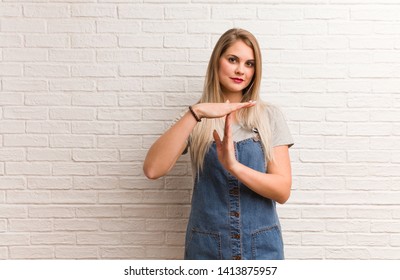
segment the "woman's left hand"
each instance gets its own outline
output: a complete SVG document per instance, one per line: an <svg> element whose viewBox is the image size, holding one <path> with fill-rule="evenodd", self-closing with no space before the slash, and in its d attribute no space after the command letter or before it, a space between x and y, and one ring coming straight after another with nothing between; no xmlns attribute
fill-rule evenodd
<svg viewBox="0 0 400 280"><path fill-rule="evenodd" d="M216 143L217 154L219 160L223 166L229 172L238 162L235 156L235 151L232 137L231 122L232 124L233 115L229 113L226 117L225 121L224 136L222 141L220 137L216 130L213 131L213 136Z"/></svg>

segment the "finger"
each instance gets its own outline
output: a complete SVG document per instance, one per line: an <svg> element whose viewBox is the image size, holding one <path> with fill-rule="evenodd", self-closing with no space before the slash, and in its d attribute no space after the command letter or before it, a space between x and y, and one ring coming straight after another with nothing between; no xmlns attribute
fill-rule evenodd
<svg viewBox="0 0 400 280"><path fill-rule="evenodd" d="M231 141L232 137L231 125L233 117L233 115L232 114L228 114L226 117L225 121L224 138L224 142L226 143Z"/></svg>
<svg viewBox="0 0 400 280"><path fill-rule="evenodd" d="M256 101L249 101L249 102L233 103L231 105L231 112L239 110L243 108L248 108L254 106L256 103Z"/></svg>
<svg viewBox="0 0 400 280"><path fill-rule="evenodd" d="M217 146L217 148L221 147L221 140L219 135L217 131L215 129L213 132L213 137Z"/></svg>

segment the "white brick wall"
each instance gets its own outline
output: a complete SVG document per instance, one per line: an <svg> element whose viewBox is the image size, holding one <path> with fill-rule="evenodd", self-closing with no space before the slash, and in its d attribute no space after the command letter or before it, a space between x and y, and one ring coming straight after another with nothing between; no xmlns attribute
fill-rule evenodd
<svg viewBox="0 0 400 280"><path fill-rule="evenodd" d="M98 259L182 259L184 234L188 215L192 182L189 159L185 155L167 177L156 181L146 180L142 173L142 163L147 149L182 109L199 98L208 59L214 44L223 31L235 26L247 28L257 36L263 51L264 62L263 98L283 107L296 143L291 150L294 180L292 196L287 204L279 207L288 259L400 259L400 253L400 124L400 5L397 0L263 0L211 1L205 0L137 1L57 1L52 4L34 0L0 2L0 259L51 259L55 258Z"/></svg>

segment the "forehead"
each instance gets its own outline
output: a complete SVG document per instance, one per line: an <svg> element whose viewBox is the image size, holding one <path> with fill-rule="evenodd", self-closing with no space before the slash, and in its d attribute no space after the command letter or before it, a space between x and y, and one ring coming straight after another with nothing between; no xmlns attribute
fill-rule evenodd
<svg viewBox="0 0 400 280"><path fill-rule="evenodd" d="M237 40L237 41L233 43L230 47L227 48L223 55L234 55L242 59L247 60L254 60L254 54L253 49L246 44L241 40Z"/></svg>

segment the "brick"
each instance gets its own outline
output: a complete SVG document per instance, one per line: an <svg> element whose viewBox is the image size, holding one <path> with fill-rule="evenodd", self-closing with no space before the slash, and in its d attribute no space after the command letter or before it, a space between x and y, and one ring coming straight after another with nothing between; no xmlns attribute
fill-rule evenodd
<svg viewBox="0 0 400 280"><path fill-rule="evenodd" d="M0 98L0 104L3 105L22 105L23 103L23 96L19 93L4 93Z"/></svg>
<svg viewBox="0 0 400 280"><path fill-rule="evenodd" d="M148 121L138 122L134 121L136 122L122 122L119 127L119 133L123 135L130 134L134 132L138 135L155 134L161 134L164 130L164 126L162 122L158 121Z"/></svg>
<svg viewBox="0 0 400 280"><path fill-rule="evenodd" d="M130 62L139 62L141 54L138 50L126 50L117 49L113 50L97 50L96 55L97 61L102 62L125 62L123 63Z"/></svg>
<svg viewBox="0 0 400 280"><path fill-rule="evenodd" d="M119 91L136 92L141 90L142 86L141 80L128 77L129 78L116 80L114 79L103 79L97 82L97 87L98 91Z"/></svg>
<svg viewBox="0 0 400 280"><path fill-rule="evenodd" d="M130 5L122 4L117 7L118 9L118 13L119 17L125 19L125 18L144 19L158 19L163 18L164 14L164 8L159 6L160 5Z"/></svg>
<svg viewBox="0 0 400 280"><path fill-rule="evenodd" d="M109 135L114 134L117 129L115 123L109 122L92 122L78 121L72 123L72 133L75 134L79 134L100 135Z"/></svg>
<svg viewBox="0 0 400 280"><path fill-rule="evenodd" d="M4 34L5 33L1 34L0 35L0 46L3 47L21 47L22 45L22 36L18 35Z"/></svg>
<svg viewBox="0 0 400 280"><path fill-rule="evenodd" d="M167 216L167 209L165 205L124 205L122 208L122 216L125 217L146 218L166 218Z"/></svg>
<svg viewBox="0 0 400 280"><path fill-rule="evenodd" d="M120 217L121 215L121 207L119 206L110 206L105 205L101 206L93 206L79 207L76 209L76 213L77 217L82 218L89 218L100 217L104 218L111 217Z"/></svg>
<svg viewBox="0 0 400 280"><path fill-rule="evenodd" d="M92 136L70 135L53 135L55 136L50 137L50 147L55 148L89 148L94 147L94 140Z"/></svg>
<svg viewBox="0 0 400 280"><path fill-rule="evenodd" d="M142 115L140 109L133 109L116 108L118 109L112 108L108 109L104 108L100 108L98 111L98 119L103 120L114 120L119 121L140 120Z"/></svg>
<svg viewBox="0 0 400 280"><path fill-rule="evenodd" d="M11 48L7 49L3 49L3 60L6 61L12 61L29 62L27 61L40 62L47 61L47 51L44 49L37 48L39 49L32 48L26 49L22 48L18 49ZM0 35L0 41L2 40Z"/></svg>
<svg viewBox="0 0 400 280"><path fill-rule="evenodd" d="M119 156L118 155L118 151L116 150L98 150L78 149L74 149L72 155L72 159L77 162L101 162L118 161Z"/></svg>
<svg viewBox="0 0 400 280"><path fill-rule="evenodd" d="M62 94L50 94L52 95L46 94L28 94L30 95L25 95L25 104L28 105L68 105L71 103L71 99L69 96Z"/></svg>
<svg viewBox="0 0 400 280"><path fill-rule="evenodd" d="M25 181L23 177L17 177L11 176L13 177L7 177L4 176L0 177L0 189L7 189L14 190L21 189L25 189L26 185L26 179Z"/></svg>
<svg viewBox="0 0 400 280"><path fill-rule="evenodd" d="M63 205L64 206L30 206L28 209L28 214L30 218L71 218L75 217L75 209L76 208Z"/></svg>
<svg viewBox="0 0 400 280"><path fill-rule="evenodd" d="M60 49L50 49L48 50L49 54L49 61L62 62L74 62L72 63L79 62L93 62L95 59L95 52L92 50L88 50Z"/></svg>
<svg viewBox="0 0 400 280"><path fill-rule="evenodd" d="M145 227L146 223L145 220L141 219L135 220L137 219L128 219L116 220L117 219L110 220L106 220L108 219L101 221L100 228L105 231L110 232L138 232L142 231Z"/></svg>
<svg viewBox="0 0 400 280"><path fill-rule="evenodd" d="M50 109L49 113L51 121L52 120L93 120L95 115L95 109L93 108L57 108L55 109Z"/></svg>
<svg viewBox="0 0 400 280"><path fill-rule="evenodd" d="M127 149L141 147L142 145L142 140L140 137L136 136L117 136L119 137L113 136L98 136L97 139L97 146L100 148L116 148Z"/></svg>
<svg viewBox="0 0 400 280"><path fill-rule="evenodd" d="M65 19L61 18L63 19L50 19L47 21L48 33L52 34L55 33L71 33L75 34L75 33L79 34L80 33L85 34L92 33L96 30L95 23L93 20L80 19L75 18L73 19Z"/></svg>
<svg viewBox="0 0 400 280"><path fill-rule="evenodd" d="M32 245L73 245L76 243L76 239L74 235L61 233L33 233L31 236L31 241Z"/></svg>
<svg viewBox="0 0 400 280"><path fill-rule="evenodd" d="M25 76L28 77L69 77L70 75L69 67L62 65L29 65L25 64L24 71Z"/></svg>
<svg viewBox="0 0 400 280"><path fill-rule="evenodd" d="M3 141L3 146L8 147L44 147L48 146L48 142L47 137L43 136L29 135L22 135L24 136L18 135L5 135Z"/></svg>
<svg viewBox="0 0 400 280"><path fill-rule="evenodd" d="M381 220L390 219L392 215L390 210L389 208L385 208L379 207L380 208L372 207L368 208L364 207L358 207L356 208L352 208L348 209L348 217L352 219L377 219Z"/></svg>
<svg viewBox="0 0 400 280"><path fill-rule="evenodd" d="M165 241L164 233L151 232L141 233L138 232L134 234L134 235L130 233L126 234L122 234L121 238L122 244L131 245L160 245L164 243ZM183 244L182 239L183 241L182 237L177 243L179 244L173 244L173 242L170 242L166 241L167 244L172 245L179 245ZM176 236L175 234L171 236L171 239L175 237Z"/></svg>
<svg viewBox="0 0 400 280"><path fill-rule="evenodd" d="M22 218L27 217L27 210L25 206L13 205L0 204L0 218Z"/></svg>
<svg viewBox="0 0 400 280"><path fill-rule="evenodd" d="M175 48L204 48L208 47L209 43L208 37L200 35L185 35L187 36L179 35L166 35L164 41L164 47L170 48L174 47Z"/></svg>
<svg viewBox="0 0 400 280"><path fill-rule="evenodd" d="M5 161L23 161L25 157L25 153L24 150L18 149L4 149L0 150L0 158Z"/></svg>
<svg viewBox="0 0 400 280"><path fill-rule="evenodd" d="M119 186L119 182L117 178L111 176L107 177L89 177L89 178L85 176L80 177L76 175L73 179L73 181L72 185L74 189L115 189Z"/></svg>
<svg viewBox="0 0 400 280"><path fill-rule="evenodd" d="M318 206L310 206L301 210L301 217L307 219L338 219L342 218L342 219L346 217L346 209L343 207Z"/></svg>
<svg viewBox="0 0 400 280"><path fill-rule="evenodd" d="M130 33L134 34L139 33L141 29L141 25L139 21L123 20L119 19L117 20L97 20L96 23L96 27L97 33L109 33L113 34L116 33L121 34L126 33Z"/></svg>
<svg viewBox="0 0 400 280"><path fill-rule="evenodd" d="M90 79L85 79L69 78L71 79L55 80L50 80L49 82L49 86L51 91L91 91L95 89L94 81L88 80Z"/></svg>
<svg viewBox="0 0 400 280"><path fill-rule="evenodd" d="M398 260L399 253L399 249L397 248L370 248L371 259L380 260L384 260L382 259L389 260Z"/></svg>
<svg viewBox="0 0 400 280"><path fill-rule="evenodd" d="M98 174L101 175L111 175L118 176L116 175L123 176L137 176L142 174L142 165L136 164L115 163L111 163L109 164L98 164Z"/></svg>
<svg viewBox="0 0 400 280"><path fill-rule="evenodd" d="M100 203L105 204L129 204L142 203L143 201L143 193L140 191L130 191L118 192L114 191L112 192L102 192L98 194L99 200Z"/></svg>
<svg viewBox="0 0 400 280"><path fill-rule="evenodd" d="M22 163L17 162L11 163L13 162L10 162L6 164L5 169L7 174L14 175L50 175L51 173L51 164L49 163L41 163L21 162Z"/></svg>
<svg viewBox="0 0 400 280"><path fill-rule="evenodd" d="M58 18L69 17L69 8L67 5L51 4L46 5L40 4L25 4L23 7L23 14L25 17L32 18Z"/></svg>
<svg viewBox="0 0 400 280"><path fill-rule="evenodd" d="M28 35L26 36L25 37L25 45L29 47L42 48L40 47L57 48L65 48L69 46L69 39L67 35Z"/></svg>
<svg viewBox="0 0 400 280"><path fill-rule="evenodd" d="M46 31L46 23L44 19L31 19L9 18L4 18L6 19L2 19L2 32L6 32L21 33L45 33Z"/></svg>
<svg viewBox="0 0 400 280"><path fill-rule="evenodd" d="M172 246L170 247L149 247L146 251L146 257L149 258L156 259L160 257L160 258L165 259L181 259L184 254L184 250L183 246L177 246L179 247Z"/></svg>
<svg viewBox="0 0 400 280"><path fill-rule="evenodd" d="M70 178L66 178L53 176L51 177L44 177L46 178L38 177L30 177L28 180L28 188L31 189L57 189L55 190L62 189L70 189L72 186L72 179Z"/></svg>
<svg viewBox="0 0 400 280"><path fill-rule="evenodd" d="M348 245L353 246L363 246L367 247L374 246L388 246L389 242L389 236L386 236L382 234L373 234L375 235L369 234L352 234L347 237Z"/></svg>
<svg viewBox="0 0 400 280"><path fill-rule="evenodd" d="M8 191L7 194L7 203L20 204L42 204L49 203L50 201L50 193L47 191Z"/></svg>
<svg viewBox="0 0 400 280"><path fill-rule="evenodd" d="M19 259L23 260L32 259L50 259L54 258L54 249L53 247L45 246L16 246L14 247L10 247L10 259Z"/></svg>
<svg viewBox="0 0 400 280"><path fill-rule="evenodd" d="M356 259L367 260L371 258L371 256L367 248L349 247L347 248L327 248L325 249L326 253L325 254L327 259L345 259L349 260Z"/></svg>
<svg viewBox="0 0 400 280"><path fill-rule="evenodd" d="M369 193L352 192L348 192L344 193L335 192L337 193L326 193L325 196L325 203L329 204L338 205L361 205L365 204L370 203L370 198L368 194Z"/></svg>
<svg viewBox="0 0 400 280"><path fill-rule="evenodd" d="M95 192L89 191L83 191L57 190L53 190L51 193L51 198L53 203L74 204L89 204L96 203L97 201L97 196Z"/></svg>
<svg viewBox="0 0 400 280"><path fill-rule="evenodd" d="M2 64L4 65L0 65L0 75L4 77L15 77L22 76L22 69L23 69L21 65L13 64Z"/></svg>
<svg viewBox="0 0 400 280"><path fill-rule="evenodd" d="M58 219L54 220L54 231L80 231L78 232L85 231L97 231L99 227L98 222L99 221L94 220L74 219Z"/></svg>
<svg viewBox="0 0 400 280"><path fill-rule="evenodd" d="M70 163L66 162L68 163L54 163L53 165L52 174L57 176L74 175L80 175L91 176L96 174L96 167L94 164L86 163L88 164L82 163Z"/></svg>
<svg viewBox="0 0 400 280"><path fill-rule="evenodd" d="M83 3L85 4L75 4L71 6L71 13L72 17L90 17L88 18L95 17L103 18L112 17L116 17L117 15L117 8L115 5L109 4L89 4Z"/></svg>
<svg viewBox="0 0 400 280"><path fill-rule="evenodd" d="M161 65L157 63L136 63L132 65L131 64L127 65L120 65L118 73L119 71L120 76L124 77L135 76L162 76L163 72L163 69Z"/></svg>
<svg viewBox="0 0 400 280"><path fill-rule="evenodd" d="M5 17L14 17L21 16L22 14L22 6L13 4L3 4L1 5L0 16Z"/></svg>
<svg viewBox="0 0 400 280"><path fill-rule="evenodd" d="M27 121L26 124L26 131L27 133L38 134L69 134L71 131L70 123L66 121L51 121L45 120L43 121Z"/></svg>
<svg viewBox="0 0 400 280"><path fill-rule="evenodd" d="M146 255L143 246L117 246L107 247L105 246L100 249L100 254L101 258L108 259L136 259L140 260L141 259L145 259Z"/></svg>
<svg viewBox="0 0 400 280"><path fill-rule="evenodd" d="M370 230L370 225L369 221L360 221L354 220L350 221L342 220L331 220L326 223L326 228L328 232L349 233L368 233Z"/></svg>
<svg viewBox="0 0 400 280"><path fill-rule="evenodd" d="M72 35L71 38L71 46L75 48L112 48L117 47L118 42L116 36L112 35L96 34L98 35Z"/></svg>
<svg viewBox="0 0 400 280"><path fill-rule="evenodd" d="M74 77L115 77L117 74L117 67L115 66L102 66L84 65L80 65L78 66L72 66L71 71L71 76Z"/></svg>
<svg viewBox="0 0 400 280"><path fill-rule="evenodd" d="M302 235L302 245L311 246L322 246L326 245L331 246L343 246L347 244L347 238L345 234L337 234L323 233L325 234L317 233L306 233Z"/></svg>
<svg viewBox="0 0 400 280"><path fill-rule="evenodd" d="M17 80L4 80L2 81L3 89L4 90L12 92L20 92L18 91L27 92L34 92L45 91L48 89L48 85L46 81L40 80L36 80L21 79Z"/></svg>
<svg viewBox="0 0 400 280"><path fill-rule="evenodd" d="M148 33L185 33L186 29L186 23L182 21L171 21L173 22L165 21L146 21L142 23L143 27L142 26L143 31L147 32Z"/></svg>
<svg viewBox="0 0 400 280"><path fill-rule="evenodd" d="M18 233L11 233L13 234L6 233L2 233L0 236L0 245L5 246L3 245L7 246L18 245L18 246L25 245L29 245L29 236L28 234Z"/></svg>
<svg viewBox="0 0 400 280"><path fill-rule="evenodd" d="M118 38L118 45L121 47L125 48L129 47L138 48L161 48L163 45L163 38L162 36L158 36L152 35L154 36L146 35L134 35L136 36L128 35L120 35Z"/></svg>
<svg viewBox="0 0 400 280"><path fill-rule="evenodd" d="M94 247L80 246L79 247L73 246L57 246L55 250L55 258L58 259L97 259L98 257L98 248Z"/></svg>
<svg viewBox="0 0 400 280"><path fill-rule="evenodd" d="M51 220L35 219L10 219L9 222L9 231L12 232L45 232L52 231L53 225L52 221Z"/></svg>
<svg viewBox="0 0 400 280"><path fill-rule="evenodd" d="M121 244L121 238L119 233L115 234L103 233L78 233L77 236L77 244L80 245L114 245Z"/></svg>

